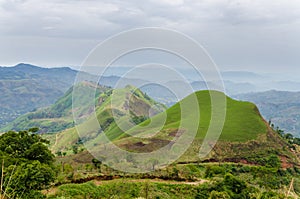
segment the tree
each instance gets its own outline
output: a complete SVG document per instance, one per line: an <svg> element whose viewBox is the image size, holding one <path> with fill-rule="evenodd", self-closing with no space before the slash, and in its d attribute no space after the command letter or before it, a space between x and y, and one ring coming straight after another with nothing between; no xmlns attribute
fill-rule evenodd
<svg viewBox="0 0 300 199"><path fill-rule="evenodd" d="M294 138L293 143L300 146L300 138Z"/></svg>
<svg viewBox="0 0 300 199"><path fill-rule="evenodd" d="M30 190L41 190L47 188L47 186L51 184L50 183L54 181L55 177L55 170L50 166L46 164L44 164L36 160L35 161L23 163L16 168L14 172L12 171L11 170L12 177L11 184L8 189L12 189L18 192L22 192L24 191L26 192Z"/></svg>
<svg viewBox="0 0 300 199"><path fill-rule="evenodd" d="M233 175L229 173L225 175L223 183L224 185L227 189L228 190L232 191L233 193L238 194L242 193L243 190L247 188L246 183L243 181L233 176Z"/></svg>
<svg viewBox="0 0 300 199"><path fill-rule="evenodd" d="M274 168L278 168L276 169L280 168L281 164L281 162L278 156L276 155L270 155L267 160L266 165L267 167Z"/></svg>
<svg viewBox="0 0 300 199"><path fill-rule="evenodd" d="M12 193L15 198L41 198L42 196L39 191L46 188L48 186L55 180L56 174L56 170L54 164L54 156L46 146L49 142L36 134L38 128L33 128L29 130L17 132L11 131L5 133L0 136L0 160L4 160L3 175L5 185L3 189L8 198L12 198Z"/></svg>
<svg viewBox="0 0 300 199"><path fill-rule="evenodd" d="M60 157L62 156L62 152L61 151L57 151L56 154L59 158Z"/></svg>
<svg viewBox="0 0 300 199"><path fill-rule="evenodd" d="M95 168L99 169L100 173L101 171L101 169L102 161L94 158L93 157L92 162Z"/></svg>
<svg viewBox="0 0 300 199"><path fill-rule="evenodd" d="M158 160L154 158L150 159L149 161L152 167L153 172L154 171L156 166L159 164L159 160Z"/></svg>
<svg viewBox="0 0 300 199"><path fill-rule="evenodd" d="M0 150L8 155L12 158L27 158L26 155L27 155L26 151L30 149L34 144L39 143L43 145L48 144L49 144L49 141L42 139L39 135L35 134L34 134L30 131L22 131L18 132L10 131L0 136ZM44 153L44 150L49 151L46 146L41 149L38 149L41 147L36 146L35 147L34 151L37 150L42 150ZM53 160L54 156L52 156Z"/></svg>
<svg viewBox="0 0 300 199"><path fill-rule="evenodd" d="M77 145L73 145L72 148L74 154L77 154L78 152L78 146Z"/></svg>
<svg viewBox="0 0 300 199"><path fill-rule="evenodd" d="M49 149L48 151L48 147L42 143L40 142L32 144L24 153L25 157L29 160L37 160L41 163L50 164L53 162L53 155Z"/></svg>
<svg viewBox="0 0 300 199"><path fill-rule="evenodd" d="M284 135L284 138L288 140L292 140L294 138L292 134L288 133Z"/></svg>
<svg viewBox="0 0 300 199"><path fill-rule="evenodd" d="M209 199L230 199L230 195L226 192L224 191L222 192L212 191L209 197Z"/></svg>

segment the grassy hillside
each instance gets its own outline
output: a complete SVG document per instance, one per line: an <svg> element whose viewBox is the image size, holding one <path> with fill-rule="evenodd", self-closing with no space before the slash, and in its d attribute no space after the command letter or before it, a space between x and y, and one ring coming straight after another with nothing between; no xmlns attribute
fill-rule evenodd
<svg viewBox="0 0 300 199"><path fill-rule="evenodd" d="M58 150L67 153L57 158L58 167L62 171L59 175L57 182L58 186L44 192L49 198L73 197L80 198L105 198L109 197L120 198L136 198L140 197L151 198L281 198L297 198L299 191L299 161L292 150L293 146L273 131L263 119L255 105L249 102L236 101L219 92L213 91L200 91L195 93L199 109L193 103L193 96L189 96L165 111L154 116L136 125L128 130L122 131L116 124L116 119L123 121L124 105L117 97L115 106L111 107L112 95L108 96L97 109L97 115L101 125L106 127L103 132L97 133L93 132L93 126L88 119L80 128L87 129L87 139L79 139L74 127L63 132L50 137L52 144L52 150ZM198 111L200 111L200 124L194 141L183 156L173 164L157 167L150 162L141 162L146 167L154 167L155 172L136 174L120 172L101 162L95 163L95 157L85 150L83 143L91 149L100 150L103 160L110 158L114 162L123 166L136 165L140 159L136 160L129 156L123 157L106 146L99 145L104 134L115 144L126 150L139 153L154 151L164 146L193 129ZM201 160L198 155L200 147L205 136L212 116L210 95L222 99L226 98L226 120L219 140L209 155ZM135 116L146 113L144 107L153 103L149 100L145 102L146 96L138 90L130 102L135 105L131 110ZM157 131L156 126L166 115L166 121L161 130ZM118 91L122 94L135 92L131 86ZM79 153L73 154L70 146L79 146ZM131 136L145 136L153 133L157 133L152 138L140 138ZM110 119L116 109L116 116L114 120ZM141 127L149 127L142 131ZM107 154L114 157L112 158L105 156ZM139 100L145 101L142 105ZM179 124L184 121L184 126ZM291 185L295 187L290 189Z"/></svg>
<svg viewBox="0 0 300 199"><path fill-rule="evenodd" d="M256 106L249 102L236 101L226 96L222 93L214 91L200 91L195 93L197 98L199 108L192 106L193 99L192 94L165 111L124 132L117 128L112 128L105 132L111 135L119 135L118 137L114 136L108 136L114 143L125 150L139 153L148 152L153 152L167 145L186 133L190 133L195 126L198 110L200 113L200 121L196 136L188 149L178 162L228 161L231 162L244 162L252 164L266 164L268 157L273 154L281 158L283 163L288 167L294 164L298 164L298 159L290 150L291 146L270 128L261 116ZM211 104L210 95L221 99L226 97L226 119L218 142L206 159L199 159L199 151L206 134L211 123ZM100 149L104 148L99 144L102 138L103 134L99 134L98 137L86 143L89 148L96 151L102 151L104 158L108 158L105 154L112 154L114 153L110 148L108 153ZM163 114L167 115L166 121L162 129L157 132L156 124L163 120ZM154 133L156 134L150 138L141 138L136 136L146 137ZM140 130L144 127L151 123L153 126ZM183 114L181 108L185 107ZM134 137L129 135L135 135Z"/></svg>
<svg viewBox="0 0 300 199"><path fill-rule="evenodd" d="M86 134L80 137L81 143L78 145L78 136L74 127L52 137L52 151L66 151L68 155L72 153L71 146L76 145L83 150L87 145L91 151L101 151L103 158L107 158L105 154L110 154L115 152L101 145L104 134L116 145L126 150L139 153L156 151L158 149L167 145L186 133L192 131L196 124L199 122L195 138L186 152L177 162L239 162L253 164L265 165L271 155L275 155L281 159L282 163L286 168L298 163L298 159L290 150L291 146L270 128L261 116L256 106L253 103L234 100L217 91L200 91L195 93L199 109L192 105L194 99L192 95L187 97L165 111L150 118L127 130L120 129L116 122L120 125L125 120L124 113L126 112L122 103L113 107L110 106L111 96L97 108L98 121L103 129L104 133L98 132L93 128L92 121L88 121L78 127L82 129L86 129ZM199 151L207 132L208 128L211 123L211 104L210 95L222 99L226 98L226 119L218 142L208 156L204 159L199 159ZM146 101L146 98L140 90L132 99L131 104L135 104L131 117L136 117L139 113L146 114L148 109L154 102L150 100ZM119 91L122 93L132 92L131 86ZM164 116L166 116L166 121L161 129L158 130L157 125L164 121ZM200 121L195 121L198 111L200 114ZM144 101L143 105L137 103L139 100ZM154 133L155 137L145 138ZM130 161L126 164L135 164Z"/></svg>
<svg viewBox="0 0 300 199"><path fill-rule="evenodd" d="M19 117L18 118L1 129L0 128L0 132L5 132L11 130L18 131L24 129L29 129L35 127L39 127L41 133L56 133L74 126L72 111L72 95L73 87L71 87L62 97L57 100L54 104L47 108L42 108L36 111L28 113ZM79 90L81 94L80 98L85 98L86 94L85 90L90 87L95 87L95 85L87 82L84 82L76 86ZM107 87L101 86L97 86L97 90L96 94L95 99L97 99L102 95L107 95L111 89ZM82 108L83 110L85 106L83 104Z"/></svg>
<svg viewBox="0 0 300 199"><path fill-rule="evenodd" d="M99 123L101 127L101 130L97 129L96 131L87 131L87 133L80 138L81 142L85 143L95 141L98 139L103 130L107 136L112 140L117 138L124 132L118 127L117 122L118 124L122 123L129 127L133 126L147 119L153 114L154 115L165 110L167 108L161 104L156 102L147 95L138 89L132 86L127 86L122 89L108 90L104 92L99 92L98 97L95 98L97 102L96 111L97 118ZM79 137L75 128L69 128L60 133L53 135L43 135L51 141L51 148L54 152L61 151L67 151L69 154L72 150L72 145L78 144ZM86 122L80 124L78 128L81 128L89 130L93 124L91 124L93 121L87 118ZM129 96L126 101L121 96Z"/></svg>
<svg viewBox="0 0 300 199"><path fill-rule="evenodd" d="M199 108L192 106L192 94L173 106L166 111L167 117L165 124L158 136L163 137L167 140L173 139L170 132L179 130L181 121L185 119L185 126L180 127L185 131L189 131L195 122L194 117L195 119L198 111L200 114L199 128L197 130L196 138L200 140L204 139L209 126L211 122L211 102L210 97L211 95L217 98L225 98L224 94L216 91L199 91L195 93L196 95ZM244 142L256 139L259 135L266 134L267 128L255 105L249 102L236 101L226 96L227 105L226 110L226 118L220 139L221 141L240 142ZM140 124L140 126L146 126L148 123L162 120L162 113L145 122ZM121 140L130 140L128 133L118 138ZM187 118L183 118L181 107L186 107L184 110L184 116L190 116ZM130 133L137 134L140 132L134 132L136 128L132 128Z"/></svg>

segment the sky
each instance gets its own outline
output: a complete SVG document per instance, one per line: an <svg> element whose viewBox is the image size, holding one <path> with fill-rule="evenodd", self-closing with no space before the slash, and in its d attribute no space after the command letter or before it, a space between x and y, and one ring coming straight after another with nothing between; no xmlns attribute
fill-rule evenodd
<svg viewBox="0 0 300 199"><path fill-rule="evenodd" d="M80 66L88 54L96 45L111 36L125 30L147 27L160 27L172 29L183 33L195 39L205 48L221 70L244 70L256 72L300 73L300 0L294 0L153 0L144 1L138 0L46 0L0 0L0 65L4 66L16 64L22 62L48 67L67 66ZM127 65L131 65L130 58Z"/></svg>

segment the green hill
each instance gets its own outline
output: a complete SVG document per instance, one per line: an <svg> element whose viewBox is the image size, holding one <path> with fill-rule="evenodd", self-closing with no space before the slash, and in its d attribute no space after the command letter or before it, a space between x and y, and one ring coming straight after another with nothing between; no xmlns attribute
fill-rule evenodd
<svg viewBox="0 0 300 199"><path fill-rule="evenodd" d="M78 144L78 139L82 143L90 142L97 139L103 131L111 139L116 139L124 132L118 127L117 123L121 123L125 124L130 123L127 128L134 126L139 123L140 123L148 118L152 115L158 114L167 108L163 105L156 102L147 95L138 89L132 86L127 86L123 89L107 90L104 92L99 92L95 99L97 101L96 112L97 118L99 123L101 127L101 130L97 129L96 131L87 131L86 135L81 135L81 138L79 139L77 132L75 128L71 128L67 129L62 132L55 135L43 135L50 140L52 144L51 148L54 152L61 151L68 151L72 150L72 145ZM77 128L91 129L92 123L93 121L88 118L84 123L80 124ZM128 100L124 101L122 96L130 96ZM112 108L112 99L114 100L113 102L114 106ZM84 109L84 104L81 108Z"/></svg>
<svg viewBox="0 0 300 199"><path fill-rule="evenodd" d="M73 86L67 92L52 105L46 108L42 108L36 111L28 113L19 117L18 118L1 129L0 128L0 132L5 132L11 130L19 131L25 129L29 129L35 127L40 127L40 133L56 133L74 126L72 111L72 96ZM80 89L81 96L79 97L85 98L85 89L96 86L93 83L83 82L79 85L77 85L77 88ZM97 90L95 98L96 99L100 98L100 94L107 95L111 90L110 88L103 86L97 86ZM82 109L85 108L83 104Z"/></svg>
<svg viewBox="0 0 300 199"><path fill-rule="evenodd" d="M198 130L196 138L203 139L206 133L211 122L211 103L210 96L213 96L217 98L222 98L226 99L227 104L226 109L226 118L220 139L220 140L225 141L242 142L257 138L257 136L263 134L267 132L267 128L255 105L249 102L239 101L234 100L226 96L222 93L215 91L199 91L195 93L197 98L199 108L198 110L200 114L200 121ZM174 129L178 128L180 123L182 114L181 113L182 110L181 107L187 107L184 114L189 116L189 118L185 118L191 122L189 123L194 123L193 116L196 115L197 107L191 106L193 100L192 99L193 94L192 94L168 109L166 112L167 114L167 119L165 124L163 130L167 131L173 128ZM152 121L161 120L161 115L157 115L156 117L152 118ZM191 125L187 124L186 126L187 130ZM146 124L151 121L145 121ZM146 125L142 123L141 125Z"/></svg>
<svg viewBox="0 0 300 199"><path fill-rule="evenodd" d="M120 131L118 128L112 128L105 132L107 137L116 145L125 150L138 153L153 152L173 142L181 136L190 133L194 130L195 124L199 123L195 138L186 152L181 156L177 162L208 162L223 161L265 165L270 155L277 155L285 166L290 165L298 164L298 159L290 150L291 146L277 134L272 130L261 116L256 106L249 102L237 101L232 99L217 91L199 91L194 94L187 97L164 112L157 115L141 123L125 132ZM199 157L199 152L211 122L212 113L210 96L219 99L226 99L226 117L222 132L217 143L205 159ZM100 134L97 138L90 140L86 144L92 152L96 151L102 155L104 159L109 158L114 152L117 157L119 153L114 151L105 145L105 151L100 143L103 138L104 134ZM167 115L165 124L158 132L155 124L159 124L164 119L164 115ZM196 96L199 109L193 105L194 96ZM195 121L198 111L200 114L200 121ZM143 129L142 127L147 127L151 122L152 126ZM155 133L155 135L149 138L146 137ZM217 111L216 114L222 113ZM218 121L219 118L214 118Z"/></svg>
<svg viewBox="0 0 300 199"><path fill-rule="evenodd" d="M119 125L125 122L126 116L123 101L115 107L110 107L111 95L97 108L97 118L102 128L103 132L93 128L93 121L88 120L76 128L86 130L79 140L76 130L72 128L58 134L54 137L48 136L52 141L52 151L65 151L69 154L72 153L72 145L76 145L84 150L84 146L89 148L90 151L100 151L104 159L115 153L105 144L101 144L105 135L116 145L125 150L138 153L153 152L160 148L165 146L182 136L193 131L196 126L196 136L186 152L178 159L177 163L206 162L232 162L265 165L271 155L277 155L282 161L283 167L289 167L292 165L299 164L297 157L291 151L292 146L271 129L261 116L256 106L249 102L237 101L232 99L217 91L199 91L194 94L187 97L165 111L149 118L143 122L138 121L136 125L131 128L121 130L116 122L117 120ZM226 99L226 117L222 132L216 145L206 158L199 158L199 152L211 122L212 111L211 110L211 95L218 99ZM137 92L132 99L131 104L136 104L131 109L130 118L136 118L147 115L149 107L156 103L136 89ZM120 93L133 93L133 87L129 87L119 90ZM166 121L161 129L156 126L166 119ZM195 95L198 108L193 104ZM198 111L200 114L200 120L196 121ZM156 134L152 137L146 138L154 133ZM134 162L127 162L126 164L134 164ZM221 110L215 113L220 115ZM145 102L142 105L139 101ZM119 156L116 151L115 156ZM124 164L121 160L120 164ZM199 126L196 125L199 121Z"/></svg>

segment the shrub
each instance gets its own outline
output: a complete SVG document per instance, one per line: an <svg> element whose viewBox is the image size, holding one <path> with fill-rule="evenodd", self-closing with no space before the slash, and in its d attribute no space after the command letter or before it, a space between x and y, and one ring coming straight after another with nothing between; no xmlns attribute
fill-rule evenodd
<svg viewBox="0 0 300 199"><path fill-rule="evenodd" d="M222 192L212 191L209 197L209 199L229 199L231 198L229 194L228 193L224 191Z"/></svg>
<svg viewBox="0 0 300 199"><path fill-rule="evenodd" d="M225 168L224 168L220 166L208 166L205 172L205 177L208 178L212 177L216 175L221 175L219 174L224 175L225 173Z"/></svg>

